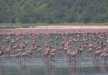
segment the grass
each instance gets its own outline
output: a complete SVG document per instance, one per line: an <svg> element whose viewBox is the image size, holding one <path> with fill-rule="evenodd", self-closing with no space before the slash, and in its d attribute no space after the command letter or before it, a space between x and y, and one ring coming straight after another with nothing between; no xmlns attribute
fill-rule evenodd
<svg viewBox="0 0 108 75"><path fill-rule="evenodd" d="M26 24L18 23L0 23L0 27L3 28L17 28L15 27L19 28L23 28L22 27L26 28L30 27L43 26L68 26L66 25L71 26L108 26L108 23L24 23Z"/></svg>

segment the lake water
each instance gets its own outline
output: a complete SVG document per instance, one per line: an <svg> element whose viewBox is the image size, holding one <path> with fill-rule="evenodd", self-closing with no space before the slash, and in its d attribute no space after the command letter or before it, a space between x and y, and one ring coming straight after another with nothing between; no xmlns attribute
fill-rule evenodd
<svg viewBox="0 0 108 75"><path fill-rule="evenodd" d="M70 67L65 61L64 62L62 58L60 62L60 60L57 60L57 62L53 63L53 65L51 69L50 70L49 72L48 69L48 65L43 62L42 59L38 58L31 58L31 59L29 58L25 59L23 63L18 60L20 59L13 58L9 59L7 58L3 59L5 58L1 59L0 60L1 60L0 63L0 75L49 75L49 73L50 71L52 75L71 75L70 68L68 67ZM108 75L108 71L102 72L99 71L93 64L94 63L89 62L83 63L85 62L81 62L79 65L79 67L77 67L76 71L77 72L72 75ZM54 72L51 72L52 71Z"/></svg>

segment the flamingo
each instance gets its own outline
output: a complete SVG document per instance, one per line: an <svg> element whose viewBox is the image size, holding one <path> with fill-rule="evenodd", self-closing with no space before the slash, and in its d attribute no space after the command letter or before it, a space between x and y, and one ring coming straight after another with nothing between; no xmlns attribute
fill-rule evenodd
<svg viewBox="0 0 108 75"><path fill-rule="evenodd" d="M52 60L53 56L55 56L55 53L56 49L52 48L48 46L45 48L44 55L46 57L45 60L46 58L45 63L46 63L48 67L48 71L49 75L54 75L54 68L50 62L51 61L52 62L51 58Z"/></svg>
<svg viewBox="0 0 108 75"><path fill-rule="evenodd" d="M78 54L78 51L73 49L69 49L68 48L67 53L69 60L69 64L71 72L71 75L76 75L77 71L76 73L76 66L77 68L76 64L77 66L77 61L75 61L79 58L77 58Z"/></svg>
<svg viewBox="0 0 108 75"><path fill-rule="evenodd" d="M70 75L76 75L77 71L76 73L76 59L78 58L76 58L78 55L78 50L77 50L72 47L74 46L69 43L73 41L69 40L68 40L64 46L66 50L66 54L67 54L70 68ZM73 62L73 63L72 64L72 62Z"/></svg>
<svg viewBox="0 0 108 75"><path fill-rule="evenodd" d="M106 72L107 71L106 69L107 65L107 62L108 58L107 60L108 56L108 49L106 48L104 48L101 53L100 56L101 57L104 59L104 63L102 67L103 70L101 71Z"/></svg>

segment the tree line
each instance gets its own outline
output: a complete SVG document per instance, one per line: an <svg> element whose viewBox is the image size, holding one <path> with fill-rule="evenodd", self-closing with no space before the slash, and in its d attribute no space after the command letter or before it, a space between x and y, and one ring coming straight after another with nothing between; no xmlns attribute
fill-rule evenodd
<svg viewBox="0 0 108 75"><path fill-rule="evenodd" d="M108 20L108 1L106 0L0 0L0 23L65 23L82 22L100 22L107 22Z"/></svg>

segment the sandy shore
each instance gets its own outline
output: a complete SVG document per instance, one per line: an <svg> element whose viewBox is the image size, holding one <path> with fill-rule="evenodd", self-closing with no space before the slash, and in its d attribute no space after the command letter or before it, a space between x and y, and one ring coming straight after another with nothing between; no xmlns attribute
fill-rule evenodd
<svg viewBox="0 0 108 75"><path fill-rule="evenodd" d="M27 28L11 28L7 29L9 28L0 29L0 34L22 34L35 33L35 34L42 33L72 33L79 32L77 33L82 33L86 32L84 33L88 32L92 33L96 32L94 33L99 32L107 32L108 34L108 26L72 26L66 25L68 26L39 26Z"/></svg>

